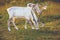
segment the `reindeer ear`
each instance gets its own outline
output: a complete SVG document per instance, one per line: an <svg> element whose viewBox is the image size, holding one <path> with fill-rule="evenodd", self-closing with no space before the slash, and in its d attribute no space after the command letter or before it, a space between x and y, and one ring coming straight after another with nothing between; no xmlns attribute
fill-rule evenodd
<svg viewBox="0 0 60 40"><path fill-rule="evenodd" d="M29 7L31 7L31 4L29 4Z"/></svg>

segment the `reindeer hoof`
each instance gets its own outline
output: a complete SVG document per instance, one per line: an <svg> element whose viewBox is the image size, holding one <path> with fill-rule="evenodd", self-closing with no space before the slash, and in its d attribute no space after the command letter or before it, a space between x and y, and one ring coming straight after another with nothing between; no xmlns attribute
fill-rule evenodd
<svg viewBox="0 0 60 40"><path fill-rule="evenodd" d="M27 29L27 27L24 28Z"/></svg>
<svg viewBox="0 0 60 40"><path fill-rule="evenodd" d="M32 29L35 29L33 26Z"/></svg>
<svg viewBox="0 0 60 40"><path fill-rule="evenodd" d="M27 29L26 25L25 28L26 29Z"/></svg>
<svg viewBox="0 0 60 40"><path fill-rule="evenodd" d="M39 28L36 28L36 30L39 30Z"/></svg>
<svg viewBox="0 0 60 40"><path fill-rule="evenodd" d="M9 27L8 29L9 33L11 30Z"/></svg>
<svg viewBox="0 0 60 40"><path fill-rule="evenodd" d="M19 30L17 29L19 28L15 27L16 30Z"/></svg>

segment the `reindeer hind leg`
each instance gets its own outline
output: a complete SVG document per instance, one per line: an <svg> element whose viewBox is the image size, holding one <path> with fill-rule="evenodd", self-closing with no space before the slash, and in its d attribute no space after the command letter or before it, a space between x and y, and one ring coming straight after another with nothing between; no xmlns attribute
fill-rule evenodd
<svg viewBox="0 0 60 40"><path fill-rule="evenodd" d="M14 21L15 21L14 17L12 20L12 22L16 30L18 30L18 29Z"/></svg>
<svg viewBox="0 0 60 40"><path fill-rule="evenodd" d="M9 18L8 21L8 31L11 31L10 26L11 18Z"/></svg>

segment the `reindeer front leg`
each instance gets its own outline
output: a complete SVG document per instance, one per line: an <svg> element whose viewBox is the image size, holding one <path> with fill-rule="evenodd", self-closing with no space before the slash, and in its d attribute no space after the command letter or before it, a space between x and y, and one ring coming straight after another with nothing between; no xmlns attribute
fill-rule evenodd
<svg viewBox="0 0 60 40"><path fill-rule="evenodd" d="M24 28L27 29L27 23L28 21L26 19Z"/></svg>

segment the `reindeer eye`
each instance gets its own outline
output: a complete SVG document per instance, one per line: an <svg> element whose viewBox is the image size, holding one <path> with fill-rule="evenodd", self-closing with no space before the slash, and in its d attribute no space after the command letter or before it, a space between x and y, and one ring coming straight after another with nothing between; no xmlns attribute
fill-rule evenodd
<svg viewBox="0 0 60 40"><path fill-rule="evenodd" d="M30 5L29 5L30 7L32 6Z"/></svg>

